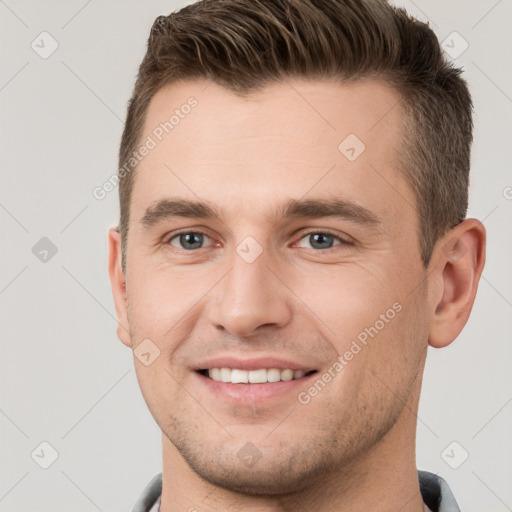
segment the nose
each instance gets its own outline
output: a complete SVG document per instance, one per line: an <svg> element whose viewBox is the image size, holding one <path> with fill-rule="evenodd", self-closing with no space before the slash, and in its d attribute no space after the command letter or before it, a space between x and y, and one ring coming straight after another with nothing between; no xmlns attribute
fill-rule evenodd
<svg viewBox="0 0 512 512"><path fill-rule="evenodd" d="M225 330L235 336L240 337L249 337L264 328L282 328L289 323L293 315L292 303L293 295L276 269L271 266L263 254L250 264L235 252L231 269L215 287L209 311L209 321L218 329Z"/></svg>

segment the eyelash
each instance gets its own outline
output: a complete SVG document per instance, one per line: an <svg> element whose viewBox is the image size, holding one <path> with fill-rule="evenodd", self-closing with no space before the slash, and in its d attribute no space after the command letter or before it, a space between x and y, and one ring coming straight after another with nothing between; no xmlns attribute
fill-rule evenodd
<svg viewBox="0 0 512 512"><path fill-rule="evenodd" d="M336 245L326 249L319 249L311 248L310 250L317 252L322 252L326 253L336 249L336 247L344 246L353 245L353 242L343 238L327 230L313 230L311 231L307 231L302 233L297 243L304 239L306 237L316 234L320 234L327 235L332 237L340 242L340 244Z"/></svg>
<svg viewBox="0 0 512 512"><path fill-rule="evenodd" d="M338 240L340 244L334 246L326 249L319 249L311 248L310 250L317 252L323 252L325 253L335 249L336 247L353 245L353 242L342 238L327 230L314 230L312 231L303 232L300 237L296 243L298 243L306 237L316 234L322 234L330 236ZM170 242L181 235L186 234L200 234L212 239L206 232L199 230L192 230L184 231L174 234L172 237L168 238L164 245L171 246ZM175 249L180 250L189 254L193 253L201 249L204 249L204 247L197 249L190 250L182 249L172 246Z"/></svg>

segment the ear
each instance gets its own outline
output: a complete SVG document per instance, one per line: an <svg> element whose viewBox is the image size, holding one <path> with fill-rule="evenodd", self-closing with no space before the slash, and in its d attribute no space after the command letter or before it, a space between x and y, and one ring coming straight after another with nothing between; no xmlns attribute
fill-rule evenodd
<svg viewBox="0 0 512 512"><path fill-rule="evenodd" d="M128 347L132 347L132 343L130 335L127 313L126 298L126 285L121 263L121 239L120 234L117 228L111 228L108 233L109 257L109 272L112 291L118 321L117 334L120 341Z"/></svg>
<svg viewBox="0 0 512 512"><path fill-rule="evenodd" d="M479 280L485 263L485 251L486 235L485 228L481 222L475 219L466 219L448 232L436 245L432 265L434 269L432 273L432 318L429 336L429 344L436 348L446 347L460 334L468 319L475 299Z"/></svg>

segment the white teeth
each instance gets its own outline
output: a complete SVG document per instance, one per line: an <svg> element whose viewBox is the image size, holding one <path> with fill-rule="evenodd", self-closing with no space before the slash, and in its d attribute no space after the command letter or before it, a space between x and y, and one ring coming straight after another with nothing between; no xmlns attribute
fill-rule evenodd
<svg viewBox="0 0 512 512"><path fill-rule="evenodd" d="M261 369L259 370L252 370L248 372L248 379L250 383L266 383L267 381L267 370L265 369Z"/></svg>
<svg viewBox="0 0 512 512"><path fill-rule="evenodd" d="M232 370L231 371L231 383L248 383L248 373L250 372L243 370L234 369Z"/></svg>
<svg viewBox="0 0 512 512"><path fill-rule="evenodd" d="M284 381L289 381L293 379L293 370L286 369L281 371L281 380Z"/></svg>
<svg viewBox="0 0 512 512"><path fill-rule="evenodd" d="M279 369L270 369L268 370L267 371L267 381L272 383L273 382L279 382L281 379L281 373Z"/></svg>
<svg viewBox="0 0 512 512"><path fill-rule="evenodd" d="M231 382L231 370L228 368L221 368L220 371L220 380L223 382Z"/></svg>
<svg viewBox="0 0 512 512"><path fill-rule="evenodd" d="M302 370L296 370L286 369L282 370L274 368L271 369L245 370L225 368L213 368L208 370L208 375L212 380L228 383L261 383L285 381L290 381L295 379L303 378L306 372Z"/></svg>

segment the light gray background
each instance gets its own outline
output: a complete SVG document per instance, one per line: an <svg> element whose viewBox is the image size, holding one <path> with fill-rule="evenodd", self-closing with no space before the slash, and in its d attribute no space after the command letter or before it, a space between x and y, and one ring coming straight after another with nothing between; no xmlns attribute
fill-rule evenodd
<svg viewBox="0 0 512 512"><path fill-rule="evenodd" d="M2 175L0 205L2 261L0 283L2 315L0 385L1 470L0 477L0 511L127 511L151 477L161 470L160 432L144 404L134 373L131 353L116 337L115 313L108 279L106 231L118 221L117 189L100 202L91 191L116 172L118 148L126 107L153 19L185 5L185 1L30 1L0 0L1 74L0 78ZM511 357L512 289L511 254L512 185L510 146L512 142L512 69L512 0L459 2L415 0L401 3L410 13L431 24L439 38L460 51L462 42L452 37L456 30L470 45L457 59L470 83L475 106L475 118L470 215L483 220L489 234L487 263L471 318L458 340L445 350L430 350L418 420L418 466L446 477L463 511L512 511L512 406ZM45 440L56 449L60 457L47 469L42 469L30 455ZM43 60L30 45L45 30L60 44L51 56ZM57 254L43 264L31 250L42 237L48 237L58 248ZM441 454L454 441L460 444L447 450L452 466L468 451L470 457L457 469L451 468Z"/></svg>

